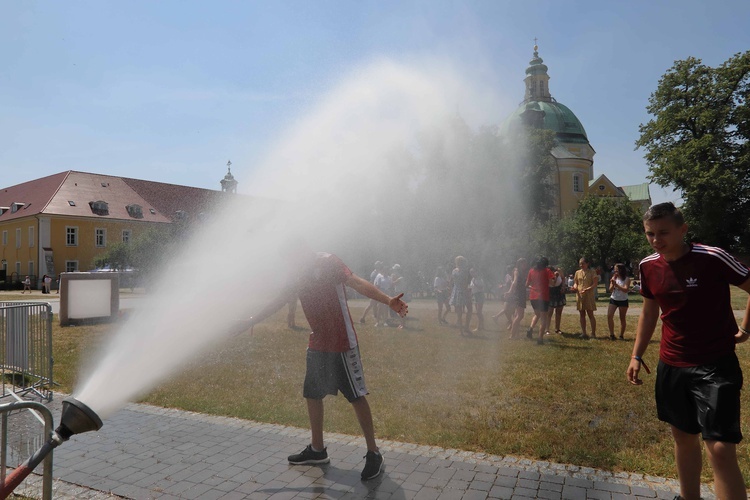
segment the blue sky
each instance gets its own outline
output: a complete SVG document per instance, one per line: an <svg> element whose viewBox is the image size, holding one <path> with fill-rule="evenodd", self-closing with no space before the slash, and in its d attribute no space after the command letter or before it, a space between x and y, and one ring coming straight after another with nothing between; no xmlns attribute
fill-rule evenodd
<svg viewBox="0 0 750 500"><path fill-rule="evenodd" d="M750 1L706 1L557 2L459 1L287 1L281 2L227 1L93 1L49 2L5 0L0 5L0 185L7 186L66 170L80 170L217 189L230 158L241 192L252 193L252 172L268 153L269 146L301 120L348 75L372 61L384 59L418 67L424 60L441 61L486 91L480 96L457 96L455 106L472 127L501 123L523 99L523 74L532 56L534 37L538 37L539 53L549 67L551 95L577 113L596 152L595 175L603 173L618 185L644 183L648 170L641 151L633 151L639 124L649 120L644 107L660 76L678 59L694 56L713 66L750 47ZM676 197L653 185L652 196L656 202ZM468 104L475 97L487 105Z"/></svg>

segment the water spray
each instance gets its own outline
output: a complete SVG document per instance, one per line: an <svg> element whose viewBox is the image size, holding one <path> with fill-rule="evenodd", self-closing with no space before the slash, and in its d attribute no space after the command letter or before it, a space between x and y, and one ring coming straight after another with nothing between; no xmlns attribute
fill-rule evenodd
<svg viewBox="0 0 750 500"><path fill-rule="evenodd" d="M73 435L85 432L99 430L103 424L98 415L90 408L80 401L72 397L64 398L62 403L63 407L60 424L56 430L52 432L49 440L24 463L15 469L0 486L0 500L7 498L11 493L37 466L55 448L69 439Z"/></svg>

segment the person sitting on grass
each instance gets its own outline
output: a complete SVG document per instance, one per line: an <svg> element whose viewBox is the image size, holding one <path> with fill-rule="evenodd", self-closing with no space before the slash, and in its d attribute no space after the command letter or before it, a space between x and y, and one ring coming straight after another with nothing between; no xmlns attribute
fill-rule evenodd
<svg viewBox="0 0 750 500"><path fill-rule="evenodd" d="M294 279L278 297L272 301L257 314L239 325L239 329L249 329L278 311L296 295L299 299L305 316L312 330L307 351L306 372L303 389L303 396L306 400L311 430L311 442L302 452L288 457L289 464L297 465L330 463L323 437L324 408L323 400L326 395L336 395L340 391L351 404L363 432L367 447L361 479L368 480L376 477L381 473L384 461L375 440L372 414L366 398L367 393L356 333L346 299L346 286L369 298L386 305L403 318L407 313L408 308L401 295L390 297L366 280L357 276L336 256L328 253L315 253L308 249L304 243L297 242L287 250L287 257L292 266Z"/></svg>
<svg viewBox="0 0 750 500"><path fill-rule="evenodd" d="M725 500L747 499L745 484L738 464L737 445L742 438L740 427L740 393L743 383L743 376L735 351L735 345L750 338L750 298L747 303L744 317L739 328L733 313L730 297L730 283L750 293L750 270L720 248L684 242L687 229L682 213L671 203L662 203L650 207L643 217L646 239L655 252L640 262L642 308L627 376L630 383L640 385L639 373L642 366L649 373L643 358L660 316L662 327L655 390L658 419L670 424L675 446L675 458L680 486L680 498L687 500L699 499L702 462L701 436L713 470L716 497Z"/></svg>

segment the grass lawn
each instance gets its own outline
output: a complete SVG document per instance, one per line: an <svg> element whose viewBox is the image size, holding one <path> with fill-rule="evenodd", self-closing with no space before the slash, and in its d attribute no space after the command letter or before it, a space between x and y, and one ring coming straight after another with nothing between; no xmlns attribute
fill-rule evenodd
<svg viewBox="0 0 750 500"><path fill-rule="evenodd" d="M490 330L470 339L460 337L456 328L437 325L433 301L420 299L411 304L407 330L372 327L372 319L357 328L378 438L461 449L670 477L676 477L671 438L667 427L656 419L653 397L654 375L643 374L644 386L631 386L625 379L637 317L628 316L627 341L580 340L577 314L563 314L563 335L548 336L544 347L527 340L508 340L502 320L502 333L489 317L499 308L498 302L488 302L485 313ZM226 341L144 398L145 403L300 427L308 427L306 409L301 393L308 331L286 329L285 309L249 334ZM115 329L111 324L62 328L54 324L55 378L63 392L73 392L79 359L92 353L95 346ZM327 398L325 430L358 435L360 431L350 406L343 397ZM750 373L749 344L740 345L737 350L745 373ZM657 366L658 332L645 358L651 368ZM746 478L750 479L750 463L746 446L740 447L741 467ZM356 319L366 303L357 301L350 305ZM606 330L606 318L598 316L598 332L601 337ZM703 480L710 481L711 471L706 464ZM306 325L300 307L296 323ZM747 391L742 396L745 409L750 408ZM607 304L599 302L599 314L604 313ZM743 433L750 435L745 417Z"/></svg>

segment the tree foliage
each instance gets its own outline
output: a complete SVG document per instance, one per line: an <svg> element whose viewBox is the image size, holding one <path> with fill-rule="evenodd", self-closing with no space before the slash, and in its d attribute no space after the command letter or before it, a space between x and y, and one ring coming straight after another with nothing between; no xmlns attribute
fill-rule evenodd
<svg viewBox="0 0 750 500"><path fill-rule="evenodd" d="M560 220L554 220L538 227L536 231L536 246L541 254L547 255L552 262L558 263L568 272L577 268L579 257L586 257L595 265L601 266L607 269L617 262L631 262L646 255L650 251L643 233L642 217L627 200L621 198L601 197L590 195L583 199L574 213Z"/></svg>
<svg viewBox="0 0 750 500"><path fill-rule="evenodd" d="M750 142L750 51L735 55L716 68L704 65L700 59L692 58L677 61L662 77L655 92L651 96L646 110L655 117L638 128L641 134L635 145L646 150L645 157L650 167L651 179L661 186L675 186L682 194L685 214L690 224L691 236L698 240L737 251L750 251Z"/></svg>

